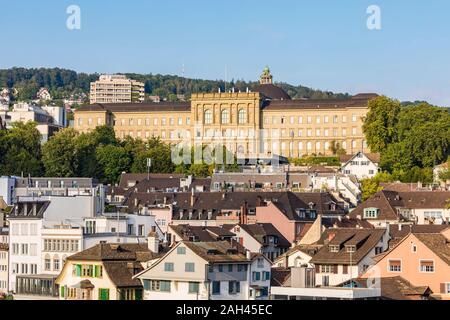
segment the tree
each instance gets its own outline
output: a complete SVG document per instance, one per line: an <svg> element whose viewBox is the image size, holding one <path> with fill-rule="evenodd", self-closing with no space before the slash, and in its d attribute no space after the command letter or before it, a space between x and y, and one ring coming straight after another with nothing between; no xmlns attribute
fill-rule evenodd
<svg viewBox="0 0 450 320"><path fill-rule="evenodd" d="M1 134L0 139L1 145L0 150L1 154L0 163L0 174L5 175L22 175L20 174L37 176L42 175L43 167L41 160L41 135L36 127L36 123L32 122L22 123L23 122L12 123L12 128Z"/></svg>
<svg viewBox="0 0 450 320"><path fill-rule="evenodd" d="M152 138L148 140L143 149L139 148L135 154L134 159L131 170L135 173L141 173L147 171L147 159L152 159L151 167L149 172L156 173L173 173L175 169L175 166L172 161L171 156L171 150L170 145L165 144L156 138Z"/></svg>
<svg viewBox="0 0 450 320"><path fill-rule="evenodd" d="M379 185L379 181L375 179L362 179L361 182L362 201L365 201L371 197L378 192L382 191L384 189Z"/></svg>
<svg viewBox="0 0 450 320"><path fill-rule="evenodd" d="M122 172L129 172L131 163L131 160L128 153L124 148L120 146L108 145L100 145L96 150L96 158L98 162L101 167L101 181L105 183L109 183L113 184L117 182Z"/></svg>
<svg viewBox="0 0 450 320"><path fill-rule="evenodd" d="M400 101L390 99L384 96L381 96L369 101L368 105L369 111L363 125L363 131L366 137L368 145L372 152L381 152L385 150L390 143L397 141L397 130L396 126L398 122L398 116L401 109Z"/></svg>
<svg viewBox="0 0 450 320"><path fill-rule="evenodd" d="M53 177L72 177L77 175L78 171L77 142L76 144L77 132L72 128L67 128L58 132L50 138L48 142L44 144L42 152L42 158L46 173L46 176Z"/></svg>

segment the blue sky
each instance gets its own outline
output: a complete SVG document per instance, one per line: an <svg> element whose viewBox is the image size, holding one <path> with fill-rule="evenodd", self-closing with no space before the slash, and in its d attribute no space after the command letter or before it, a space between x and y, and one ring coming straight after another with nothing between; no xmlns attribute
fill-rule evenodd
<svg viewBox="0 0 450 320"><path fill-rule="evenodd" d="M64 0L14 1L0 0L3 13L0 22L2 33L2 47L0 51L0 68L21 67L62 67L84 72L114 73L123 72L181 74L184 63L186 77L224 80L226 67L229 79L257 80L265 64L270 66L275 80L326 90L354 93L372 91L403 100L427 100L434 104L450 106L450 1L446 0L313 0L239 0L216 1L210 0L173 0L169 1L143 0L112 1L100 0ZM372 32L366 28L367 7L374 4L381 8L382 30ZM81 30L70 31L66 27L66 9L71 3L81 7Z"/></svg>

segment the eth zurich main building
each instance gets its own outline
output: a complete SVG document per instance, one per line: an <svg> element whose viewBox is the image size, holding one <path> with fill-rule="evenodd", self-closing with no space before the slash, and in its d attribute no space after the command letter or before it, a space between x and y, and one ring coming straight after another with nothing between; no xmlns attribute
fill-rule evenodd
<svg viewBox="0 0 450 320"><path fill-rule="evenodd" d="M368 111L367 101L377 96L376 94L359 94L349 99L310 100L306 99L293 100L282 88L274 85L270 72L267 67L261 76L260 84L250 92L235 92L201 93L192 94L190 102L176 102L109 104L95 104L82 107L75 111L74 119L76 131L88 132L98 126L105 125L112 126L118 138L130 137L145 139L158 136L165 143L195 145L212 143L226 145L228 149L248 157L278 155L289 157L301 157L308 154L327 155L332 153L331 148L332 144L337 144L349 154L353 154L359 151L369 152L362 129L364 119Z"/></svg>

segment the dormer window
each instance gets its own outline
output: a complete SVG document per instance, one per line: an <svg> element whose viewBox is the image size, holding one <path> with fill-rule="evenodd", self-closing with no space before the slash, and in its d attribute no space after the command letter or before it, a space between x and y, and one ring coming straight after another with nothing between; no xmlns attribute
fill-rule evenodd
<svg viewBox="0 0 450 320"><path fill-rule="evenodd" d="M365 208L364 211L364 218L367 219L374 219L378 218L379 210L378 208Z"/></svg>
<svg viewBox="0 0 450 320"><path fill-rule="evenodd" d="M346 248L347 253L355 253L356 251L356 246L352 245L347 245Z"/></svg>
<svg viewBox="0 0 450 320"><path fill-rule="evenodd" d="M306 218L306 210L302 209L297 209L295 210L298 217L301 218Z"/></svg>
<svg viewBox="0 0 450 320"><path fill-rule="evenodd" d="M337 245L331 245L329 246L330 252L334 253L338 253L340 251L340 247Z"/></svg>

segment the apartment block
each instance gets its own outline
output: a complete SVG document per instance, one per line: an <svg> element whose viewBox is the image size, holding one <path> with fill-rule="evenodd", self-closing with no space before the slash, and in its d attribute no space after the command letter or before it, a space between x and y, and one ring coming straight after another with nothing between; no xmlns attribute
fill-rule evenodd
<svg viewBox="0 0 450 320"><path fill-rule="evenodd" d="M129 79L123 75L101 75L98 81L91 83L90 96L90 101L92 104L99 103L119 103L144 102L144 83Z"/></svg>

